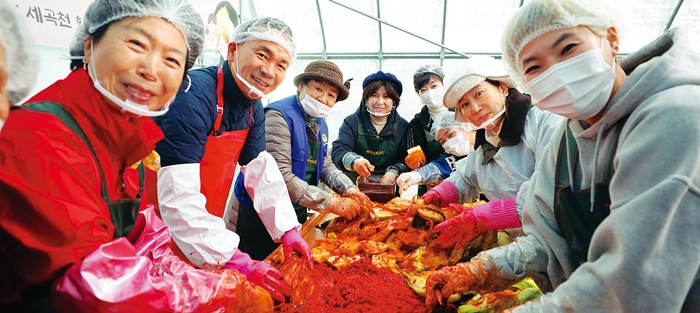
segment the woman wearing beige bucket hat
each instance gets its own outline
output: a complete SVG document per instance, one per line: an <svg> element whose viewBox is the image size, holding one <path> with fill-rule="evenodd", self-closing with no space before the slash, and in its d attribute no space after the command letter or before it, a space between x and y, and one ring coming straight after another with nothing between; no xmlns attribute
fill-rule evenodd
<svg viewBox="0 0 700 313"><path fill-rule="evenodd" d="M350 80L343 82L342 72L333 62L320 60L312 62L306 67L304 72L295 77L293 82L297 88L297 94L272 103L265 108L266 125L266 149L275 159L284 178L290 197L294 204L299 223L305 223L307 216L307 208L318 211L326 209L335 214L350 219L359 216L363 206L372 206L369 198L358 189L348 177L335 167L328 153L328 128L324 119L337 102L345 100L349 94ZM254 219L242 226L239 217L239 226L237 231L241 237L253 237L249 253L253 258L260 257L264 258L275 249L277 245L268 234L260 219L253 215ZM317 187L321 181L341 196L329 193Z"/></svg>
<svg viewBox="0 0 700 313"><path fill-rule="evenodd" d="M463 245L487 229L520 228L520 212L525 188L520 188L533 174L536 163L549 141L552 131L564 118L533 107L529 95L518 92L515 82L510 78L501 64L491 57L475 56L464 62L464 74L451 84L444 95L444 106L455 109L455 121L472 124L477 129L473 152L468 154L465 160L457 164L456 171L442 183L431 190L422 197L425 201L445 206L451 203L473 202L482 193L491 201L444 222L435 227L434 231L444 231L434 242L443 246Z"/></svg>

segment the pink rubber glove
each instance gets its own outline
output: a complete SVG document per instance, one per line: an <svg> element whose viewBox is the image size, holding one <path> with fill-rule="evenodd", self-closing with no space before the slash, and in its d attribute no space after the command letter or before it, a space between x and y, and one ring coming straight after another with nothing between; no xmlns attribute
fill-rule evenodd
<svg viewBox="0 0 700 313"><path fill-rule="evenodd" d="M311 250L308 244L302 237L299 232L296 228L292 228L292 229L286 232L282 237L282 241L284 254L285 258L285 262L291 258L293 252L295 251L301 254L310 270L313 269L314 262L312 256Z"/></svg>
<svg viewBox="0 0 700 313"><path fill-rule="evenodd" d="M222 267L225 269L236 269L242 274L246 276L248 280L258 285L268 291L272 297L274 299L280 302L285 302L285 295L291 295L291 288L287 283L282 281L282 276L281 272L269 264L262 261L252 260L248 254L239 250L237 250L233 255L230 261Z"/></svg>
<svg viewBox="0 0 700 313"><path fill-rule="evenodd" d="M456 247L462 247L487 230L495 229L500 230L510 228L518 228L522 226L518 216L515 198L509 198L502 200L496 200L486 203L478 205L471 209L464 209L461 214L439 224L433 228L433 232L445 231L435 239L434 243L445 248ZM461 206L456 205L451 207L456 208Z"/></svg>
<svg viewBox="0 0 700 313"><path fill-rule="evenodd" d="M439 184L424 194L421 198L425 203L430 203L437 206L441 207L445 207L452 203L457 202L459 197L459 193L455 185L448 181L446 181Z"/></svg>

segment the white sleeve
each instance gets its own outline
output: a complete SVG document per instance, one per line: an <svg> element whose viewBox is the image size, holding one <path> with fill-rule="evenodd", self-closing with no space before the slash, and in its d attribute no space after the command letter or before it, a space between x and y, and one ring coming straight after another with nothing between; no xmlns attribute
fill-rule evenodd
<svg viewBox="0 0 700 313"><path fill-rule="evenodd" d="M278 242L285 232L293 228L300 229L301 225L298 221L295 211L290 199L286 184L273 157L266 151L262 151L257 157L241 168L241 172L245 175L244 184L247 191L253 201L253 206L271 237Z"/></svg>
<svg viewBox="0 0 700 313"><path fill-rule="evenodd" d="M206 209L206 197L201 193L200 170L200 164L196 163L175 165L164 167L158 172L158 199L162 219L169 228L173 239L184 254L196 266L206 269L218 269L229 261L239 244L239 236L226 228L223 219L209 213Z"/></svg>

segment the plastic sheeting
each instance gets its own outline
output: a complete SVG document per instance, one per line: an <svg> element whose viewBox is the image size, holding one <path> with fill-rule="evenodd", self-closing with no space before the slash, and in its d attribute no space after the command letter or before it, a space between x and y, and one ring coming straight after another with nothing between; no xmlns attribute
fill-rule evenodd
<svg viewBox="0 0 700 313"><path fill-rule="evenodd" d="M55 285L52 291L52 306L61 312L197 312L273 312L273 301L267 292L247 281L243 275L234 270L209 271L194 268L177 257L169 247L171 239L169 229L156 215L153 208L148 208L139 214L134 228L127 239L121 238L102 245L82 261L71 266Z"/></svg>

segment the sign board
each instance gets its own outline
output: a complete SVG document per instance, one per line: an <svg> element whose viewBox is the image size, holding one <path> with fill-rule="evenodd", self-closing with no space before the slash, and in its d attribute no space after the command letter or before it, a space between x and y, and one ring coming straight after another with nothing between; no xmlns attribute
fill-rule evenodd
<svg viewBox="0 0 700 313"><path fill-rule="evenodd" d="M8 0L13 2L22 15L26 18L26 23L37 44L59 47L68 48L77 30L83 22L85 13L92 1L60 0ZM189 1L201 15L205 29L205 45L202 56L198 59L197 64L201 66L219 65L223 62L227 49L227 44L231 34L239 24L238 1L204 0Z"/></svg>

